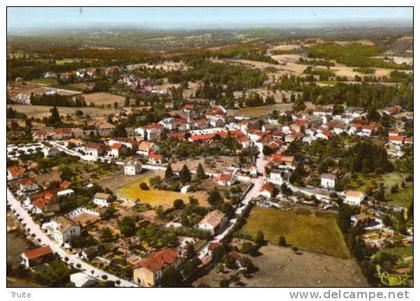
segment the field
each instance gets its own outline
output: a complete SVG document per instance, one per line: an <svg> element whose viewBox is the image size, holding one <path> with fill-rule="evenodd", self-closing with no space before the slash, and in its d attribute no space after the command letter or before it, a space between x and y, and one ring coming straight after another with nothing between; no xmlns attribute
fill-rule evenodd
<svg viewBox="0 0 420 301"><path fill-rule="evenodd" d="M50 86L59 84L58 83L57 80L54 78L40 78L32 80L32 82L39 84Z"/></svg>
<svg viewBox="0 0 420 301"><path fill-rule="evenodd" d="M379 176L365 176L361 174L358 174L357 177L348 184L347 188L361 191L365 192L370 189L375 189L379 187L380 183L383 183L385 187L385 192L388 193L390 192L392 186L396 184L400 185L407 174L397 173L398 172L389 173Z"/></svg>
<svg viewBox="0 0 420 301"><path fill-rule="evenodd" d="M263 106L241 108L237 110L232 110L232 112L236 115L243 115L248 116L252 118L256 117L260 117L269 114L274 110L277 110L278 112L282 112L290 110L292 108L292 104L275 104L277 105Z"/></svg>
<svg viewBox="0 0 420 301"><path fill-rule="evenodd" d="M404 207L408 208L411 204L413 200L414 196L414 188L412 185L396 193L386 195L386 199L389 199L390 201L389 203L393 205Z"/></svg>
<svg viewBox="0 0 420 301"><path fill-rule="evenodd" d="M303 252L299 255L296 254L289 248L280 247L269 244L260 248L261 256L253 257L251 259L254 264L260 269L248 279L240 275L240 281L247 287L370 287L362 273L356 261L350 259L346 259L309 252ZM229 275L219 273L217 268L213 268L208 274L195 281L192 285L196 286L205 284L214 287L218 287L220 279L229 278ZM230 287L237 287L237 284L232 283Z"/></svg>
<svg viewBox="0 0 420 301"><path fill-rule="evenodd" d="M272 243L277 244L280 236L283 235L286 239L287 243L302 249L338 257L349 258L350 254L345 243L341 232L336 223L336 216L332 213L320 213L312 214L308 211L302 212L285 211L274 209L255 207L252 211L243 230L243 232L254 237L258 231L262 231L266 239Z"/></svg>
<svg viewBox="0 0 420 301"><path fill-rule="evenodd" d="M109 105L113 106L116 101L120 106L124 104L124 102L125 98L121 96L108 93L104 92L96 92L98 93L94 93L84 94L83 96L87 104L93 103L97 106L104 105L106 106Z"/></svg>
<svg viewBox="0 0 420 301"><path fill-rule="evenodd" d="M165 208L169 208L173 206L174 200L178 199L182 199L187 202L189 197L192 196L198 199L199 203L204 206L208 205L206 199L207 201L207 193L203 192L187 193L183 193L153 189L145 190L140 189L139 185L143 182L149 184L149 179L154 176L163 176L163 171L161 172L147 172L141 177L119 189L117 192L118 195L125 198L133 200L139 199L142 202L147 203L153 206L161 206Z"/></svg>
<svg viewBox="0 0 420 301"><path fill-rule="evenodd" d="M29 117L37 118L41 118L50 116L50 109L53 108L49 106L27 105L8 105L8 107L11 107L17 111L25 114ZM58 107L60 115L74 114L78 110L82 110L86 115L88 114L93 117L95 116L112 114L118 111L113 108L113 107L105 109L100 108L88 107L78 108L80 107Z"/></svg>

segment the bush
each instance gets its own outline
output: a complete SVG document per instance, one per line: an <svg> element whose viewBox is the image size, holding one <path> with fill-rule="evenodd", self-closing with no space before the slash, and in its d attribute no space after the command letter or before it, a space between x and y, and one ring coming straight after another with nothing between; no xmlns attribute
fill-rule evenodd
<svg viewBox="0 0 420 301"><path fill-rule="evenodd" d="M140 185L140 188L143 190L149 190L149 186L144 182L143 181Z"/></svg>

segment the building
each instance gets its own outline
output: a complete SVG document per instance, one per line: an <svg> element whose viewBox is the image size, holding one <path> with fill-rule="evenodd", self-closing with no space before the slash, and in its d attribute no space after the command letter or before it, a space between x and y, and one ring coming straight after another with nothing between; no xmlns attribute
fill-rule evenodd
<svg viewBox="0 0 420 301"><path fill-rule="evenodd" d="M13 167L9 167L7 170L7 180L15 180L20 178L24 175L25 171L26 170L22 167L14 166Z"/></svg>
<svg viewBox="0 0 420 301"><path fill-rule="evenodd" d="M226 186L230 186L234 184L235 182L235 178L233 174L234 173L223 173L217 178L217 182L219 185Z"/></svg>
<svg viewBox="0 0 420 301"><path fill-rule="evenodd" d="M139 262L133 270L133 280L142 286L147 287L153 287L158 285L163 275L168 268L172 266L176 266L178 257L176 250L168 248L165 248L153 254L149 257Z"/></svg>
<svg viewBox="0 0 420 301"><path fill-rule="evenodd" d="M147 141L142 141L139 145L137 152L137 153L146 157L152 152L160 150L159 149L159 148L155 143Z"/></svg>
<svg viewBox="0 0 420 301"><path fill-rule="evenodd" d="M161 165L163 162L163 157L159 154L155 152L151 152L148 156L148 162L153 165Z"/></svg>
<svg viewBox="0 0 420 301"><path fill-rule="evenodd" d="M74 222L68 219L63 216L58 217L53 219L49 222L43 224L42 229L46 230L47 234L55 240L61 245L65 243L70 243L72 239L80 236L80 226Z"/></svg>
<svg viewBox="0 0 420 301"><path fill-rule="evenodd" d="M127 146L123 144L117 143L115 143L111 145L111 149L110 154L112 157L117 158L123 155L127 154L128 150Z"/></svg>
<svg viewBox="0 0 420 301"><path fill-rule="evenodd" d="M142 166L140 162L136 161L128 161L130 162L126 162L124 166L124 174L127 175L131 176L132 175L136 175L142 172Z"/></svg>
<svg viewBox="0 0 420 301"><path fill-rule="evenodd" d="M283 172L279 169L271 169L269 176L269 180L274 183L279 185L283 184L282 173Z"/></svg>
<svg viewBox="0 0 420 301"><path fill-rule="evenodd" d="M362 192L349 190L345 192L345 196L344 203L348 204L352 206L359 206L364 199L365 198L365 194Z"/></svg>
<svg viewBox="0 0 420 301"><path fill-rule="evenodd" d="M205 216L197 225L199 229L208 231L212 234L221 229L226 220L225 215L224 213L218 210L214 210L205 215Z"/></svg>
<svg viewBox="0 0 420 301"><path fill-rule="evenodd" d="M156 140L160 140L160 137L162 132L164 128L161 124L153 123L152 124L148 124L142 127L137 127L134 131L136 135L140 136L141 139L153 141Z"/></svg>
<svg viewBox="0 0 420 301"><path fill-rule="evenodd" d="M44 156L47 157L53 157L59 154L60 151L59 150L57 147L53 146L54 147L48 147L43 149Z"/></svg>
<svg viewBox="0 0 420 301"><path fill-rule="evenodd" d="M105 207L109 206L109 202L111 199L111 195L109 194L97 192L97 193L94 195L92 200L94 204L100 207Z"/></svg>
<svg viewBox="0 0 420 301"><path fill-rule="evenodd" d="M22 253L21 254L21 260L22 258L21 264L25 266L26 268L30 268L35 266L46 262L52 259L54 253L53 253L52 249L48 246L42 246L44 247L39 247L34 249L28 250Z"/></svg>
<svg viewBox="0 0 420 301"><path fill-rule="evenodd" d="M275 185L273 183L269 182L266 182L261 188L261 190L259 194L261 196L263 196L269 199L274 196L275 190Z"/></svg>
<svg viewBox="0 0 420 301"><path fill-rule="evenodd" d="M71 281L74 285L74 286L79 288L82 287L90 287L96 285L98 282L98 280L89 275L86 274L81 272L79 272L70 275L70 283Z"/></svg>
<svg viewBox="0 0 420 301"><path fill-rule="evenodd" d="M24 178L19 181L19 187L22 192L26 193L33 192L39 189L37 183L30 178Z"/></svg>
<svg viewBox="0 0 420 301"><path fill-rule="evenodd" d="M334 189L335 187L336 176L332 174L324 173L325 174L321 174L320 179L321 177L321 187L328 189Z"/></svg>
<svg viewBox="0 0 420 301"><path fill-rule="evenodd" d="M96 159L105 154L105 150L106 146L102 144L94 143L86 143L85 147L84 145L84 150L85 154L91 156L95 159Z"/></svg>

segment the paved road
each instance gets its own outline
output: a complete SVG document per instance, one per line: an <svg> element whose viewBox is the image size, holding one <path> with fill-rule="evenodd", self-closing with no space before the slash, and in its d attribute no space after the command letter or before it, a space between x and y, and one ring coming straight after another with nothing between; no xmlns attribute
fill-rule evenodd
<svg viewBox="0 0 420 301"><path fill-rule="evenodd" d="M11 209L15 211L15 215L20 215L17 217L23 219L21 223L26 223L25 228L29 229L31 234L35 234L37 240L40 239L39 244L44 245L48 245L56 253L61 257L63 261L69 264L91 276L99 280L103 280L102 276L106 275L108 280L115 282L119 280L120 284L115 284L116 286L123 287L138 287L138 285L134 283L120 278L95 267L89 264L82 260L77 256L73 254L68 253L63 249L54 241L48 236L44 233L39 225L33 221L32 217L24 210L20 203L11 192L8 188L7 191L7 203L10 205ZM69 259L67 262L63 259L66 257ZM80 268L75 267L80 263ZM94 271L93 275L91 271Z"/></svg>

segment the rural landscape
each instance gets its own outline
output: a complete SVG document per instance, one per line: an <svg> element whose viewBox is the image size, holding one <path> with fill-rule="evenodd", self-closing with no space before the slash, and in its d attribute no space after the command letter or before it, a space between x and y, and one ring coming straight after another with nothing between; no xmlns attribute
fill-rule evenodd
<svg viewBox="0 0 420 301"><path fill-rule="evenodd" d="M7 65L7 230L7 287L36 287L299 287L322 288L413 287L414 119L413 31L411 9L407 8L406 19L391 24L342 21L336 24L307 25L294 22L287 26L248 24L212 27L206 24L185 29L168 24L167 28L139 27L133 24L121 26L82 25L96 10L111 19L117 15L111 8L62 7L50 9L64 21L67 15L81 23L61 28L52 24L37 29L29 23L22 29L14 29L14 15L32 8L14 8L8 10ZM315 8L309 15L334 13L327 8ZM210 9L207 16L216 24L223 24ZM194 8L182 8L182 16L195 13ZM298 8L271 8L288 14ZM131 8L141 18L147 14L141 8ZM127 18L130 8L122 9L121 18ZM373 16L378 10L365 8ZM229 13L236 14L234 8L225 8ZM159 8L163 14L172 9ZM343 17L349 8L342 8Z"/></svg>

